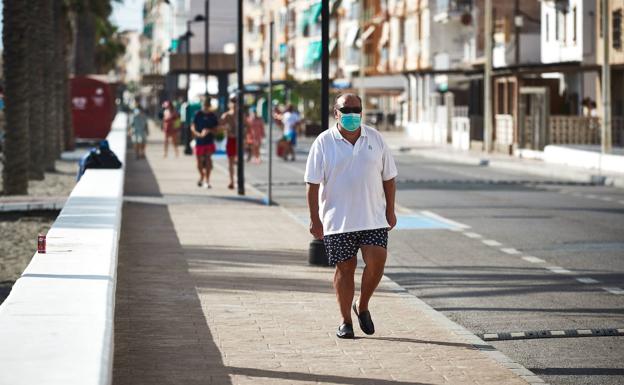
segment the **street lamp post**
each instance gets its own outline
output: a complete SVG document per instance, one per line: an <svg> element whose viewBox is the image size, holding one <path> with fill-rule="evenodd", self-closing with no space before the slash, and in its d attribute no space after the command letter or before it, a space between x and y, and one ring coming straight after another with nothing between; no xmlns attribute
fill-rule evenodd
<svg viewBox="0 0 624 385"><path fill-rule="evenodd" d="M321 128L323 131L328 129L329 125L329 115L328 117L329 109L329 20L330 16L329 7L329 0L322 0L321 17L322 56L321 63Z"/></svg>
<svg viewBox="0 0 624 385"><path fill-rule="evenodd" d="M186 41L186 90L185 101L189 101L188 95L190 87L191 63L191 54L190 49L191 37L195 35L191 32L191 23L204 21L205 19L204 15L198 14L192 19L187 21L187 31L185 35Z"/></svg>
<svg viewBox="0 0 624 385"><path fill-rule="evenodd" d="M207 97L209 94L208 88L209 66L209 50L210 46L209 41L209 29L210 7L210 0L205 0L205 11L204 16L205 14L204 20L205 24L204 26L205 34L204 38L205 38L204 60L205 82L205 92Z"/></svg>
<svg viewBox="0 0 624 385"><path fill-rule="evenodd" d="M237 97L237 172L238 195L245 195L244 176L244 159L243 136L243 125L244 89L243 66L243 0L238 0L237 19L238 32L237 39L237 78L238 82Z"/></svg>

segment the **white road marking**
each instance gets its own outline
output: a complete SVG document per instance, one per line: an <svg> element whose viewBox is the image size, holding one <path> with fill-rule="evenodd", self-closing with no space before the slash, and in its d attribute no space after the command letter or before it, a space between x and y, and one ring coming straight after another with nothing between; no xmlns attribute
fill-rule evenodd
<svg viewBox="0 0 624 385"><path fill-rule="evenodd" d="M592 333L592 331L587 329L581 329L577 330L577 332L579 335L591 335Z"/></svg>
<svg viewBox="0 0 624 385"><path fill-rule="evenodd" d="M612 294L620 295L624 294L624 290L618 287L603 287L603 289Z"/></svg>
<svg viewBox="0 0 624 385"><path fill-rule="evenodd" d="M523 256L522 259L531 263L545 263L545 261L537 257L531 256Z"/></svg>
<svg viewBox="0 0 624 385"><path fill-rule="evenodd" d="M577 281L581 283L588 284L594 284L599 283L599 281L592 278L582 277L580 278L576 278Z"/></svg>
<svg viewBox="0 0 624 385"><path fill-rule="evenodd" d="M463 234L468 237L471 238L475 239L478 238L482 238L482 235L478 234L479 233L469 232L464 232Z"/></svg>
<svg viewBox="0 0 624 385"><path fill-rule="evenodd" d="M624 204L624 200L619 200L621 201L617 201L619 202L617 203Z"/></svg>
<svg viewBox="0 0 624 385"><path fill-rule="evenodd" d="M618 333L624 333L624 329L619 328L617 329Z"/></svg>
<svg viewBox="0 0 624 385"><path fill-rule="evenodd" d="M565 334L565 332L560 330L553 330L555 331L550 331L550 334L553 336L564 336Z"/></svg>
<svg viewBox="0 0 624 385"><path fill-rule="evenodd" d="M509 334L511 335L510 336L515 338L520 337L524 337L525 335L525 333L523 332L513 332Z"/></svg>
<svg viewBox="0 0 624 385"><path fill-rule="evenodd" d="M513 255L517 255L522 253L521 252L514 248L501 248L501 251L507 254Z"/></svg>
<svg viewBox="0 0 624 385"><path fill-rule="evenodd" d="M589 194L584 196L587 198L590 199L597 199L598 197L598 196L591 194Z"/></svg>
<svg viewBox="0 0 624 385"><path fill-rule="evenodd" d="M545 268L547 269L554 273L561 274L574 274L573 272L564 268L557 266L550 266Z"/></svg>
<svg viewBox="0 0 624 385"><path fill-rule="evenodd" d="M486 245L494 247L501 246L503 245L499 242L495 240L487 239L489 240L483 240L482 243L484 243Z"/></svg>
<svg viewBox="0 0 624 385"><path fill-rule="evenodd" d="M613 201L613 198L609 197L603 197L599 199L601 199L601 200L609 202Z"/></svg>
<svg viewBox="0 0 624 385"><path fill-rule="evenodd" d="M455 228L462 229L468 229L471 227L470 226L457 222L441 216L433 212L425 210L426 211L421 211L421 215L427 216L431 218L447 224Z"/></svg>
<svg viewBox="0 0 624 385"><path fill-rule="evenodd" d="M492 334L484 334L483 336L484 338L482 339L486 340L491 339L496 339L498 338L498 334L494 334L490 333Z"/></svg>
<svg viewBox="0 0 624 385"><path fill-rule="evenodd" d="M580 193L575 192L575 193L570 194L575 197L580 197L584 196Z"/></svg>

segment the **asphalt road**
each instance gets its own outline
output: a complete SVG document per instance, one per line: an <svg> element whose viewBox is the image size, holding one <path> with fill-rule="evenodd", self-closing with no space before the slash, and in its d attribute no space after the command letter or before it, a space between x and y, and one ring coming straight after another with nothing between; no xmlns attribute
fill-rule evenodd
<svg viewBox="0 0 624 385"><path fill-rule="evenodd" d="M398 230L391 233L389 250L390 254L386 275L451 319L477 334L542 330L624 328L624 290L624 262L624 189L568 184L520 173L503 172L487 167L463 165L422 158L415 152L394 154L399 171L397 201L403 213L416 213L426 210L470 227L462 231L438 230ZM624 337L605 337L545 339L491 342L496 348L552 384L624 384ZM273 200L299 217L306 216L303 176L308 141L303 140L296 163L274 159ZM261 166L248 164L246 168L247 182L256 189L266 193L267 170L266 161Z"/></svg>

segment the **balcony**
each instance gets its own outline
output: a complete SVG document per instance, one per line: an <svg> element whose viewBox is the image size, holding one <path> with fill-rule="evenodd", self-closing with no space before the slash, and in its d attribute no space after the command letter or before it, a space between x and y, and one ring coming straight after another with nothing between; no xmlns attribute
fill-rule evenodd
<svg viewBox="0 0 624 385"><path fill-rule="evenodd" d="M460 20L467 15L471 14L473 6L473 0L435 0L434 6L435 6L433 21L444 23L450 20Z"/></svg>

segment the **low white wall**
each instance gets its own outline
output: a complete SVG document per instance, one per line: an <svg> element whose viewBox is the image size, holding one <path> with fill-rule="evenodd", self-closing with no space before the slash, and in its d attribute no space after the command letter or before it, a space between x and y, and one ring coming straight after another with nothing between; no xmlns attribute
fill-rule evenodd
<svg viewBox="0 0 624 385"><path fill-rule="evenodd" d="M47 254L35 254L29 265L15 284L9 296L0 307L0 384L19 385L23 384L104 385L111 383L113 350L114 311L118 246L122 212L124 168L117 170L87 170L72 192L59 216L47 234ZM126 116L118 113L108 138L111 148L124 162L126 147ZM33 234L33 249L36 244L36 234Z"/></svg>
<svg viewBox="0 0 624 385"><path fill-rule="evenodd" d="M598 146L585 146L587 149L578 149L566 146L549 145L545 147L543 158L545 162L555 164L560 164L582 168L590 170L600 170L604 172L624 173L624 154L606 154L601 156Z"/></svg>

